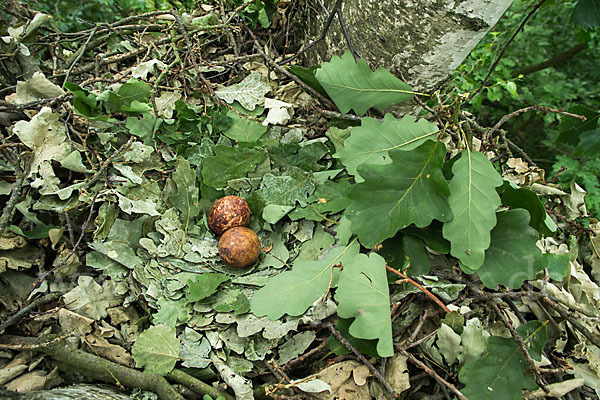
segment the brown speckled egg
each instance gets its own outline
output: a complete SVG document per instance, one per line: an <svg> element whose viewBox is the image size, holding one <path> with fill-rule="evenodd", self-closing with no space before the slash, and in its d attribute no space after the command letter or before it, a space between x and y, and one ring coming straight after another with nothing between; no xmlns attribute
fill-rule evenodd
<svg viewBox="0 0 600 400"><path fill-rule="evenodd" d="M230 266L236 268L243 268L252 265L259 257L261 250L260 242L256 233L249 229L244 227L235 227L226 231L221 237L218 244L218 248L219 254L223 261Z"/></svg>
<svg viewBox="0 0 600 400"><path fill-rule="evenodd" d="M211 230L218 235L222 235L226 231L231 228L248 225L250 215L250 210L246 201L240 197L236 196L225 196L216 201L209 212L208 219L208 224Z"/></svg>

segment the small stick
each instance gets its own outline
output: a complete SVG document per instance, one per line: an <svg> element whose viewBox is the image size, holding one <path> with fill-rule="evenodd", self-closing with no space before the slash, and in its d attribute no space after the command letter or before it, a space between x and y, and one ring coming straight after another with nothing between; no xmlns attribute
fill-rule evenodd
<svg viewBox="0 0 600 400"><path fill-rule="evenodd" d="M282 61L279 65L284 65L290 62L306 52L315 45L319 42L325 38L333 20L337 13L337 10L341 7L342 0L336 0L336 1L326 21L321 34L319 37L294 55Z"/></svg>
<svg viewBox="0 0 600 400"><path fill-rule="evenodd" d="M338 340L349 350L356 355L359 360L365 365L366 365L371 372L375 377L394 398L398 395L391 386L385 379L377 369L365 358L363 354L358 351L347 339L343 337L341 333L329 322L325 324L325 325L336 338Z"/></svg>
<svg viewBox="0 0 600 400"><path fill-rule="evenodd" d="M40 297L33 301L29 304L18 311L2 323L0 325L0 332L11 326L15 324L20 320L32 310L41 305L51 301L60 297L64 293L60 292L54 292L41 297Z"/></svg>
<svg viewBox="0 0 600 400"><path fill-rule="evenodd" d="M411 284L416 287L424 293L440 306L447 314L451 312L444 303L440 300L428 290L417 282L401 272L391 267L386 264L386 269L394 273L403 278L407 282Z"/></svg>
<svg viewBox="0 0 600 400"><path fill-rule="evenodd" d="M62 85L63 89L64 87L67 82L69 78L69 76L72 71L77 63L83 55L85 52L87 46L92 38L96 32L98 28L98 25L95 25L91 32L86 41L81 48L79 52L79 53L75 59L71 64L66 72L64 80Z"/></svg>
<svg viewBox="0 0 600 400"><path fill-rule="evenodd" d="M99 192L96 192L92 200L87 218L81 228L81 233L76 243L73 244L73 248L64 260L38 278L34 285L34 289L38 287L48 276L63 266L67 264L67 263L75 253L85 234L85 231L90 221L93 214L94 209L94 205Z"/></svg>
<svg viewBox="0 0 600 400"><path fill-rule="evenodd" d="M413 354L400 347L397 347L397 350L410 361L434 379L440 384L446 387L452 391L460 400L470 400L465 396L452 384L448 382L441 377L432 369L428 367L422 362L416 358Z"/></svg>
<svg viewBox="0 0 600 400"><path fill-rule="evenodd" d="M542 111L546 113L556 113L567 116L580 119L582 121L586 121L586 117L582 115L570 113L565 111L544 106L540 105L535 105L526 107L505 115L489 130L485 133L484 141L487 142L494 133L505 123L510 119L516 116L531 110L537 110Z"/></svg>
<svg viewBox="0 0 600 400"><path fill-rule="evenodd" d="M552 309L556 310L559 314L571 324L579 331L592 343L596 346L600 348L600 339L589 331L585 326L575 319L562 309L560 305L554 302L547 297L543 297L542 300L549 305Z"/></svg>
<svg viewBox="0 0 600 400"><path fill-rule="evenodd" d="M341 7L337 7L336 11L341 28L342 33L347 43L349 49L357 62L359 58L361 58L360 54L356 51L351 42L343 17L341 9Z"/></svg>
<svg viewBox="0 0 600 400"><path fill-rule="evenodd" d="M307 359L308 358L324 349L327 345L327 339L323 340L321 344L311 350L292 360L291 360L280 367L284 370L289 370L293 365L301 363Z"/></svg>

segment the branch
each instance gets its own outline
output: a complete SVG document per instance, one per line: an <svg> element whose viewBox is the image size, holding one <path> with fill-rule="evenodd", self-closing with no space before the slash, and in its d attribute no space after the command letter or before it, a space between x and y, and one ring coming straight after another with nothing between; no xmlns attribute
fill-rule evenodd
<svg viewBox="0 0 600 400"><path fill-rule="evenodd" d="M77 372L93 379L113 384L122 385L132 388L139 388L157 393L161 400L185 400L182 396L169 384L163 376L139 371L104 359L79 349L74 348L60 341L54 341L56 335L49 335L43 338L44 342L51 341L47 346L39 346L36 350L44 353L58 361L59 368ZM1 336L2 342L11 341L14 345L20 342L27 342L27 338Z"/></svg>
<svg viewBox="0 0 600 400"><path fill-rule="evenodd" d="M524 19L505 45L502 49L500 53L492 65L488 73L477 90L468 97L466 103L468 103L483 90L487 81L491 75L494 71L509 45L510 45L517 35L523 28L526 23L543 4L546 0L541 0L529 13Z"/></svg>
<svg viewBox="0 0 600 400"><path fill-rule="evenodd" d="M567 61L580 52L587 49L587 44L578 44L559 54L543 62L536 64L517 69L511 74L514 79L520 75L525 75L533 73L547 68L556 66L561 64L566 61Z"/></svg>
<svg viewBox="0 0 600 400"><path fill-rule="evenodd" d="M541 377L529 353L525 343L513 326L508 320L506 316L502 312L496 303L492 300L488 302L492 307L504 325L510 332L513 338L519 346L525 358L529 368L534 375L537 384L543 389L545 388L545 382L543 382Z"/></svg>
<svg viewBox="0 0 600 400"><path fill-rule="evenodd" d="M542 111L546 113L556 113L567 116L579 119L582 121L586 121L586 117L582 115L570 113L565 111L544 106L540 105L535 105L526 107L505 115L489 130L485 133L484 142L488 141L492 135L494 133L506 122L510 119L516 116L531 110L537 110Z"/></svg>
<svg viewBox="0 0 600 400"><path fill-rule="evenodd" d="M167 378L173 381L181 384L189 388L197 393L209 395L215 399L219 397L223 397L227 400L234 400L234 397L213 387L190 375L178 369L174 369L167 374Z"/></svg>

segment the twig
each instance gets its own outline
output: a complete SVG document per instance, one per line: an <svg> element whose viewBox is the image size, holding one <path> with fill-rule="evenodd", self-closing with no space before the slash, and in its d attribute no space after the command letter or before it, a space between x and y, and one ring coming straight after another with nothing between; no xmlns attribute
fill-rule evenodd
<svg viewBox="0 0 600 400"><path fill-rule="evenodd" d="M22 143L3 143L5 144L0 144L0 149L4 148L17 147L28 147L24 144Z"/></svg>
<svg viewBox="0 0 600 400"><path fill-rule="evenodd" d="M342 114L338 112L322 109L318 107L314 107L314 108L317 112L326 116L336 118L349 120L354 121L360 121L363 119L360 117L355 115L349 114Z"/></svg>
<svg viewBox="0 0 600 400"><path fill-rule="evenodd" d="M490 304L494 310L496 314L504 325L510 332L513 338L519 346L526 360L529 369L534 376L537 384L543 389L545 388L545 383L540 376L536 367L523 340L516 330L494 301L488 301L488 304Z"/></svg>
<svg viewBox="0 0 600 400"><path fill-rule="evenodd" d="M63 89L64 87L67 82L69 78L69 76L77 63L83 55L85 52L87 46L92 38L96 32L98 28L98 25L95 25L88 37L86 41L81 48L80 47L79 53L77 56L71 64L66 72L64 80L62 85Z"/></svg>
<svg viewBox="0 0 600 400"><path fill-rule="evenodd" d="M0 217L0 237L2 237L7 224L11 221L14 214L15 207L17 202L19 198L20 193L24 183L26 173L22 170L18 164L15 164L15 170L17 177L15 182L11 190L10 196L4 208Z"/></svg>
<svg viewBox="0 0 600 400"><path fill-rule="evenodd" d="M447 314L451 312L446 305L428 290L420 284L401 272L391 267L386 264L386 269L396 274L402 278L407 282L411 284L416 287L424 293L440 306Z"/></svg>
<svg viewBox="0 0 600 400"><path fill-rule="evenodd" d="M190 59L198 76L205 87L209 93L214 102L218 105L222 105L223 101L217 96L211 84L205 77L203 73L201 72L195 59L192 54ZM186 29L178 15L175 11L170 12L175 18L178 25L185 41L188 51L192 52L193 47Z"/></svg>
<svg viewBox="0 0 600 400"><path fill-rule="evenodd" d="M501 130L500 132L501 132L502 139L507 145L507 146L511 148L518 153L529 164L536 167L536 163L529 157L525 151L515 144L509 139L506 136L506 132L505 132Z"/></svg>
<svg viewBox="0 0 600 400"><path fill-rule="evenodd" d="M314 89L309 86L295 75L290 72L276 63L263 51L259 42L252 30L246 29L253 39L255 46L256 50L260 53L267 62L280 72L290 78L307 91L320 100L329 107L336 108L335 104L333 104L330 100L326 98Z"/></svg>
<svg viewBox="0 0 600 400"><path fill-rule="evenodd" d="M404 356L408 358L409 361L417 366L434 379L440 384L446 387L452 391L460 400L469 400L452 384L448 382L441 377L432 369L428 367L422 362L416 358L413 354L400 347L396 347L397 351Z"/></svg>
<svg viewBox="0 0 600 400"><path fill-rule="evenodd" d="M70 93L66 93L57 97L47 98L33 101L21 104L16 104L7 102L3 100L0 100L0 106L4 107L7 109L11 109L15 110L20 111L28 109L39 109L44 106L49 104L51 106L56 103L65 101L73 97Z"/></svg>
<svg viewBox="0 0 600 400"><path fill-rule="evenodd" d="M326 21L321 34L319 37L294 55L286 59L279 63L279 65L284 65L292 61L309 50L311 48L325 38L328 31L334 18L337 13L337 11L340 7L342 0L336 0L336 1Z"/></svg>
<svg viewBox="0 0 600 400"><path fill-rule="evenodd" d="M303 362L307 359L313 355L318 353L322 350L327 346L327 340L323 340L323 342L316 347L311 350L292 360L291 360L280 367L284 370L288 370L289 369L296 364L302 363Z"/></svg>
<svg viewBox="0 0 600 400"><path fill-rule="evenodd" d="M483 90L487 81L491 75L494 71L509 45L510 45L517 35L523 28L527 22L542 5L546 0L541 0L529 13L524 19L505 45L496 59L493 63L488 73L477 90L468 97L465 103L468 103Z"/></svg>
<svg viewBox="0 0 600 400"><path fill-rule="evenodd" d="M43 304L47 303L60 297L64 293L60 292L54 292L41 297L40 297L33 301L29 304L18 311L0 324L0 332L4 331L7 328L15 324L19 321L32 310Z"/></svg>
<svg viewBox="0 0 600 400"><path fill-rule="evenodd" d="M104 171L114 159L121 155L124 151L128 149L133 142L135 137L132 135L128 141L124 144L114 153L103 162L98 170L90 180L86 184L83 189L89 189L94 186L95 183L99 180L102 175Z"/></svg>
<svg viewBox="0 0 600 400"><path fill-rule="evenodd" d="M449 394L445 385L439 385L443 393L446 400L452 400L449 395ZM433 370L433 368L430 362L426 359L424 359L423 362L430 370Z"/></svg>
<svg viewBox="0 0 600 400"><path fill-rule="evenodd" d="M489 140L493 133L494 133L505 123L510 119L525 112L533 110L537 110L542 111L546 113L556 113L586 121L586 117L582 115L570 113L565 111L544 106L540 105L534 105L532 106L526 107L505 115L489 130L486 133L483 139L485 143Z"/></svg>
<svg viewBox="0 0 600 400"><path fill-rule="evenodd" d="M339 341L349 350L356 355L359 360L365 365L366 365L371 372L375 377L394 398L397 394L391 386L376 368L366 359L362 353L361 353L345 338L342 335L329 321L325 325L336 338Z"/></svg>
<svg viewBox="0 0 600 400"><path fill-rule="evenodd" d="M437 334L437 331L434 331L426 335L420 339L405 346L404 345L404 349L408 350L409 349L417 346L426 341ZM396 345L399 346L401 345Z"/></svg>
<svg viewBox="0 0 600 400"><path fill-rule="evenodd" d="M355 59L355 61L359 61L357 59L361 58L360 54L356 51L351 42L342 14L341 7L337 7L336 11L341 28L342 33L345 39L349 49Z"/></svg>
<svg viewBox="0 0 600 400"><path fill-rule="evenodd" d="M77 241L73 246L69 254L58 264L46 272L40 277L39 277L34 286L33 290L39 286L47 277L58 269L67 264L70 259L75 253L85 234L86 229L90 221L93 214L94 206L96 199L99 193L99 191L95 193L95 194L92 200L87 218L81 228L81 232Z"/></svg>
<svg viewBox="0 0 600 400"><path fill-rule="evenodd" d="M592 343L596 346L600 348L600 338L599 338L593 334L584 326L578 321L570 315L558 304L553 301L547 297L543 297L542 300L555 310L574 327L579 331Z"/></svg>

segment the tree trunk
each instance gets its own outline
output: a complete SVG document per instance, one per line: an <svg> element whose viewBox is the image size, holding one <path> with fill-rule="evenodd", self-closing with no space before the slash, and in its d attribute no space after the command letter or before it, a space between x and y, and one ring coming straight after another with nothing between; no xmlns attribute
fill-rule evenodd
<svg viewBox="0 0 600 400"><path fill-rule="evenodd" d="M416 91L430 92L444 83L475 46L493 26L511 4L513 0L343 0L341 6L343 19L352 45L361 57L367 60L371 67L385 67L394 73L401 74ZM336 16L324 41L319 44L316 50L309 53L309 61L313 64L319 64L330 59L332 55L341 55L348 47L346 40L343 36L339 20ZM329 12L335 4L335 0L323 0L325 11L320 0L313 0L312 10L318 10L317 16L309 16L309 34L315 38L319 36Z"/></svg>

